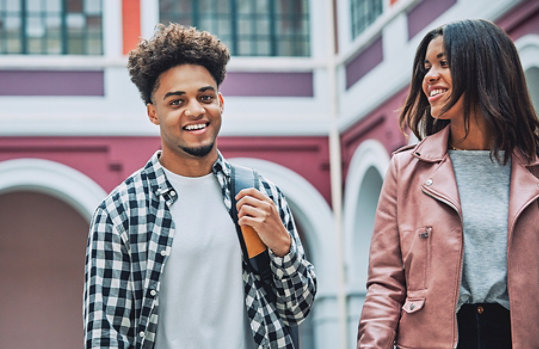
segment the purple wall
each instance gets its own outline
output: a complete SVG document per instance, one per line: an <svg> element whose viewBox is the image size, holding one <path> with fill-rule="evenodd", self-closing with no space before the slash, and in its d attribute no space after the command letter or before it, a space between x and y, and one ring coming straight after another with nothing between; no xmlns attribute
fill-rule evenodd
<svg viewBox="0 0 539 349"><path fill-rule="evenodd" d="M104 96L104 71L55 71L51 70L47 71L33 70L0 70L0 96Z"/></svg>
<svg viewBox="0 0 539 349"><path fill-rule="evenodd" d="M408 86L390 98L342 134L342 154L344 166L343 173L343 178L346 178L349 165L357 148L366 140L375 139L384 145L389 155L407 142L400 129L398 120L399 114L399 109L402 105L408 93Z"/></svg>
<svg viewBox="0 0 539 349"><path fill-rule="evenodd" d="M424 0L407 13L408 33L408 39L412 38L435 19L446 11L456 3L456 0Z"/></svg>
<svg viewBox="0 0 539 349"><path fill-rule="evenodd" d="M539 34L539 1L535 0L526 0L528 1L523 1L497 21L497 24L503 28L511 37L514 41L528 34Z"/></svg>
<svg viewBox="0 0 539 349"><path fill-rule="evenodd" d="M347 64L345 69L346 73L346 89L348 89L352 86L371 70L379 64L383 59L383 54L382 37L380 37L372 43L370 45L351 61Z"/></svg>
<svg viewBox="0 0 539 349"><path fill-rule="evenodd" d="M230 72L227 76L221 87L223 94L227 96L267 97L313 97L313 76L312 72Z"/></svg>
<svg viewBox="0 0 539 349"><path fill-rule="evenodd" d="M27 70L0 70L0 96L104 96L104 71L49 71ZM269 97L314 97L313 72L234 72L228 74L222 86L223 93L228 96Z"/></svg>
<svg viewBox="0 0 539 349"><path fill-rule="evenodd" d="M160 137L0 137L0 162L5 160L25 158L34 158L50 160L63 164L84 173L108 192L121 182L134 171L145 165L150 156L160 147ZM296 172L310 182L329 202L330 198L329 175L329 154L327 137L219 137L219 148L226 157L252 157L274 162L290 169Z"/></svg>

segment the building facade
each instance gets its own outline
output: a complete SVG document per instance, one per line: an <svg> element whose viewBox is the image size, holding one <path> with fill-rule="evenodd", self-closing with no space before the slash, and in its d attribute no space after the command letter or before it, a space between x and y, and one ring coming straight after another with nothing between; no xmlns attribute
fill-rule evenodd
<svg viewBox="0 0 539 349"><path fill-rule="evenodd" d="M234 162L254 167L281 187L289 201L310 260L315 266L319 280L319 290L313 311L301 328L303 348L353 348L365 290L369 244L377 200L391 153L411 141L398 129L398 109L406 96L414 52L422 36L430 29L461 18L484 18L496 22L513 38L520 54L535 107L539 108L539 2L532 0L283 0L268 1L240 0L215 1L167 0L0 0L0 280L0 347L78 348L82 346L81 310L84 256L88 225L94 208L112 188L147 161L160 145L158 129L148 121L144 106L126 71L127 55L140 37L150 37L157 23L180 22L214 32L230 47L233 55L222 87L225 103L219 149Z"/></svg>

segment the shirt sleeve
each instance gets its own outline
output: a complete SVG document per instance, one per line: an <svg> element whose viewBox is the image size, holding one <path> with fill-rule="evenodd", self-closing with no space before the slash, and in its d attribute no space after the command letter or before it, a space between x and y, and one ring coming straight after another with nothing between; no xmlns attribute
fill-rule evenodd
<svg viewBox="0 0 539 349"><path fill-rule="evenodd" d="M128 235L119 233L126 230L115 227L110 214L103 205L96 210L90 226L85 265L85 278L83 312L85 344L85 348L134 348L134 315L132 311L132 288L129 281L130 270L129 257L126 241Z"/></svg>
<svg viewBox="0 0 539 349"><path fill-rule="evenodd" d="M301 242L289 207L282 193L275 187L277 193L275 202L279 210L282 223L287 229L291 237L291 244L289 253L282 257L277 256L269 249L276 299L276 310L285 323L297 325L303 321L310 311L315 297L317 286L316 278L313 265L306 260Z"/></svg>

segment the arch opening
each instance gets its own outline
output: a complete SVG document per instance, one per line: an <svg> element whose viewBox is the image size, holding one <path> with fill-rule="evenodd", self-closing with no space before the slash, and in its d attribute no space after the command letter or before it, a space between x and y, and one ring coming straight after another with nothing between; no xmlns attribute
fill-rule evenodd
<svg viewBox="0 0 539 349"><path fill-rule="evenodd" d="M81 317L81 306L83 283L84 258L88 229L88 222L81 214L66 202L53 196L35 191L21 190L0 193L0 220L2 227L0 234L0 292L3 296L0 300L0 348L73 348L80 347L83 340Z"/></svg>

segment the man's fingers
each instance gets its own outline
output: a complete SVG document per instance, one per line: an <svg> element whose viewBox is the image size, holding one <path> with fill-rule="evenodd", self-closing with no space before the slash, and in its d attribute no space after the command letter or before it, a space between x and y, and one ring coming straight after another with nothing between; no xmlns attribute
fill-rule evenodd
<svg viewBox="0 0 539 349"><path fill-rule="evenodd" d="M236 200L239 201L244 197L249 196L257 199L263 201L270 200L269 198L258 190L254 188L248 188L240 191L236 196Z"/></svg>
<svg viewBox="0 0 539 349"><path fill-rule="evenodd" d="M238 216L239 218L246 217L258 218L265 219L268 215L264 210L248 204L244 204L239 207L238 212Z"/></svg>

